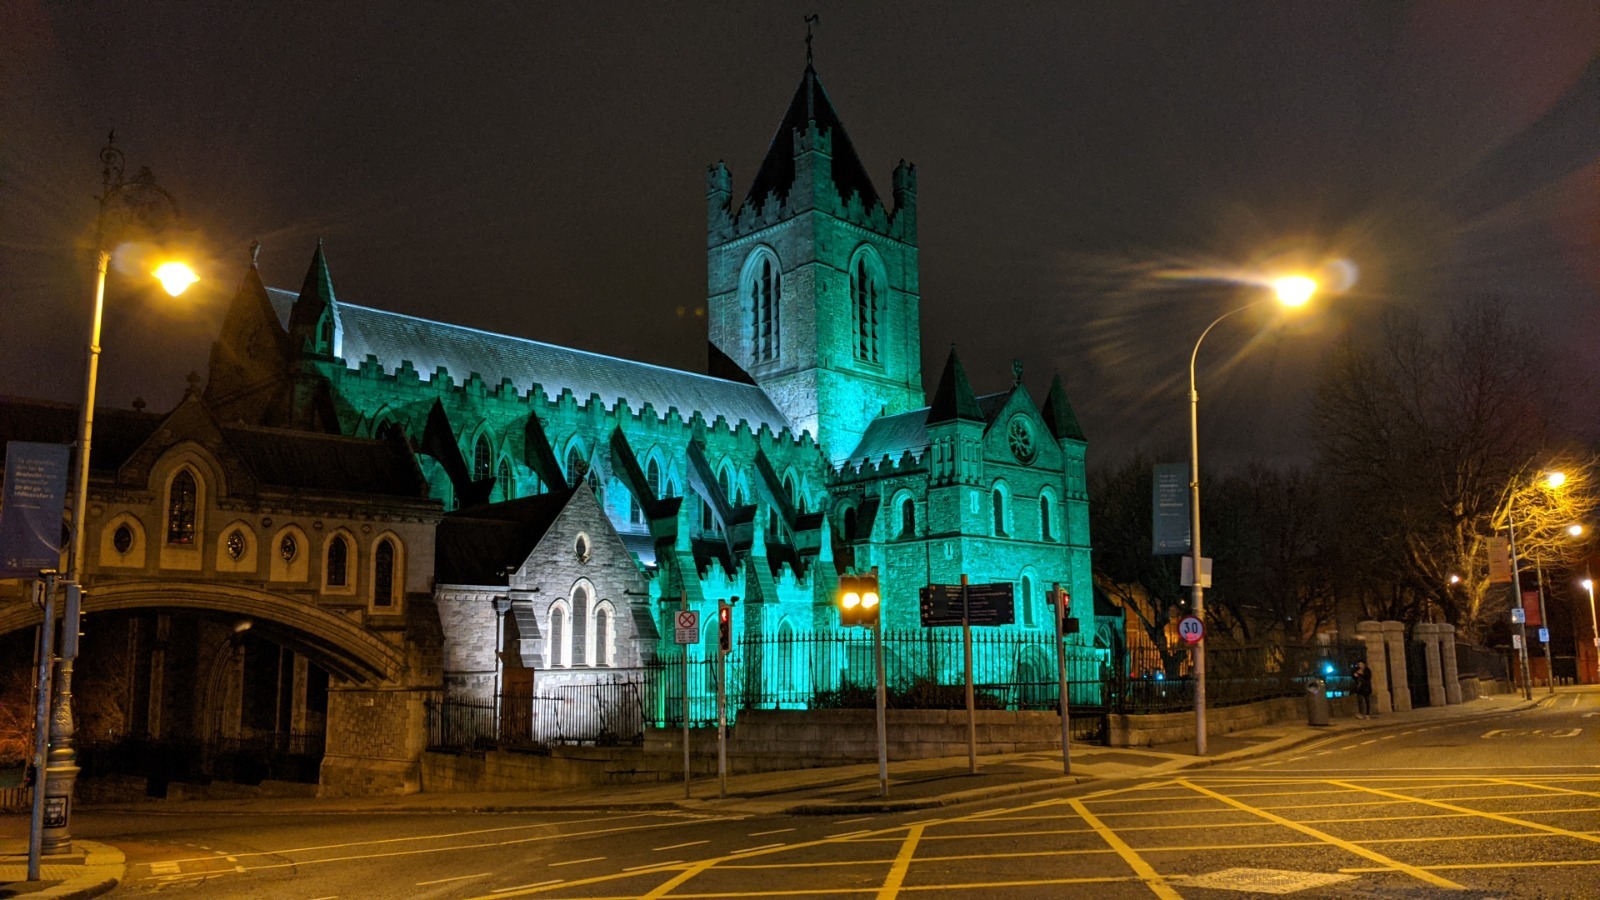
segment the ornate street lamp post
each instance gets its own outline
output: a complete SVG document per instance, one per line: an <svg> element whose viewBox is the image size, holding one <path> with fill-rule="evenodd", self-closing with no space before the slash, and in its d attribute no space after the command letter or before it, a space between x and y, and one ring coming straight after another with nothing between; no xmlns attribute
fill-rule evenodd
<svg viewBox="0 0 1600 900"><path fill-rule="evenodd" d="M80 589L83 581L90 458L105 290L114 236L133 221L151 228L179 217L177 201L156 183L150 170L142 167L132 179L124 179L124 156L114 143L114 131L99 155L103 168L96 226L96 274L85 375L85 390L80 412L72 509L71 544L65 583L69 590ZM47 853L64 853L71 849L70 821L71 801L77 775L71 690L78 627L77 606L70 603L63 626L62 652L56 661L51 711L49 760L40 785L59 813L48 821L43 830L43 850ZM181 262L163 262L152 273L170 294L176 297L198 280L191 269Z"/></svg>

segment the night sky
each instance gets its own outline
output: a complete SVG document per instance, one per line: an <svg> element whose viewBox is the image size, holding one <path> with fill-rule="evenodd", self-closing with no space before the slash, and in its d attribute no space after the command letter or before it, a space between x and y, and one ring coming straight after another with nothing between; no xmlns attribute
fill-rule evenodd
<svg viewBox="0 0 1600 900"><path fill-rule="evenodd" d="M1212 332L1201 355L1202 430L1209 462L1305 459L1305 415L1320 351L1346 333L1371 335L1385 307L1411 308L1437 320L1471 297L1500 297L1540 333L1583 400L1600 377L1600 11L1593 1L1527 3L761 3L417 4L49 3L0 3L0 394L78 398L93 275L89 248L105 133L114 126L131 170L146 165L182 203L205 281L178 302L161 299L138 278L113 274L108 291L101 402L169 408L205 357L255 238L268 285L297 289L320 236L340 299L697 371L705 367L705 165L726 159L742 197L804 68L804 14L817 11L816 67L882 196L899 158L918 165L924 365L929 393L953 340L979 393L1006 388L1015 356L1037 401L1058 369L1101 463L1143 448L1176 460L1185 455L1187 354L1207 321L1258 295L1191 275L1348 258L1361 273L1356 287L1289 323L1252 310Z"/></svg>

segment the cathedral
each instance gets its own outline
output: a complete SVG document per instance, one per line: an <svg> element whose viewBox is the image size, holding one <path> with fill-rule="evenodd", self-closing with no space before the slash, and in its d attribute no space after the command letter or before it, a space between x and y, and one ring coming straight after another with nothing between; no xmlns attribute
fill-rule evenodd
<svg viewBox="0 0 1600 900"><path fill-rule="evenodd" d="M721 162L706 171L708 364L701 374L400 314L348 284L336 292L328 251L319 242L298 292L266 287L252 259L212 347L207 373L170 413L101 409L90 460L84 605L91 662L82 726L91 742L156 741L166 762L195 747L201 775L214 774L217 747L266 742L314 769L324 794L417 791L428 746L446 746L444 710L493 711L492 741L550 744L553 708L604 719L577 740L638 740L650 724L666 724L722 686L718 614L729 609L739 709L808 709L873 681L870 646L841 623L834 602L841 575L877 572L890 678L944 686L961 682L960 653L947 653L954 628L922 626L920 592L928 585L1009 585L1015 606L1009 620L980 629L992 642L976 680L1014 690L995 701L1009 708L1044 708L1055 686L1053 585L1069 592L1075 700L1094 705L1121 622L1093 603L1084 436L1058 377L1040 403L1028 394L1016 363L997 392L976 393L952 346L930 397L922 382L916 167L901 161L880 195L809 61L758 169L741 195ZM58 403L0 400L0 439L73 444L75 411ZM0 637L31 627L32 605L15 601L0 608ZM674 659L703 664L694 682L663 677ZM0 595L20 600L24 586L9 581Z"/></svg>
<svg viewBox="0 0 1600 900"><path fill-rule="evenodd" d="M339 298L320 242L298 293L265 287L252 264L212 351L203 400L218 420L408 442L432 496L446 512L438 526L432 585L447 643L445 676L450 692L485 695L518 669L550 678L646 664L671 645L673 610L697 609L710 647L718 601L733 602L736 632L745 636L824 632L838 626L832 598L841 572L879 572L886 629L919 628L918 590L930 584L1003 582L1014 586L1014 629L1045 632L1054 626L1045 595L1054 583L1068 589L1085 646L1109 637L1092 606L1084 437L1058 377L1040 404L1028 394L1017 371L1003 392L976 394L952 346L930 401L922 383L916 168L903 160L890 175L888 195L877 192L813 66L809 64L742 199L725 164L711 164L706 175L708 371L689 372L418 318Z"/></svg>

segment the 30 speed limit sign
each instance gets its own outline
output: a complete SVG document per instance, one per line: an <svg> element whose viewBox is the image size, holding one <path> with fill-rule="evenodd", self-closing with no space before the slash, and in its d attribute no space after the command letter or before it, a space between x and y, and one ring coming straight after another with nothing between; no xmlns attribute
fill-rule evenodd
<svg viewBox="0 0 1600 900"><path fill-rule="evenodd" d="M1178 626L1179 635L1186 643L1191 645L1199 643L1204 638L1204 626L1201 620L1193 616L1182 618Z"/></svg>

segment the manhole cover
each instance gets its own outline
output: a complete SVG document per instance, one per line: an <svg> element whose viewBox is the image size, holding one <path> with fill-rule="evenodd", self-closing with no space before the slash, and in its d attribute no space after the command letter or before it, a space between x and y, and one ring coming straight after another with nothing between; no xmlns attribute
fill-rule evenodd
<svg viewBox="0 0 1600 900"><path fill-rule="evenodd" d="M1353 875L1244 868L1233 868L1184 879L1185 884L1190 886L1267 894L1285 894L1313 888L1322 887L1355 879Z"/></svg>

